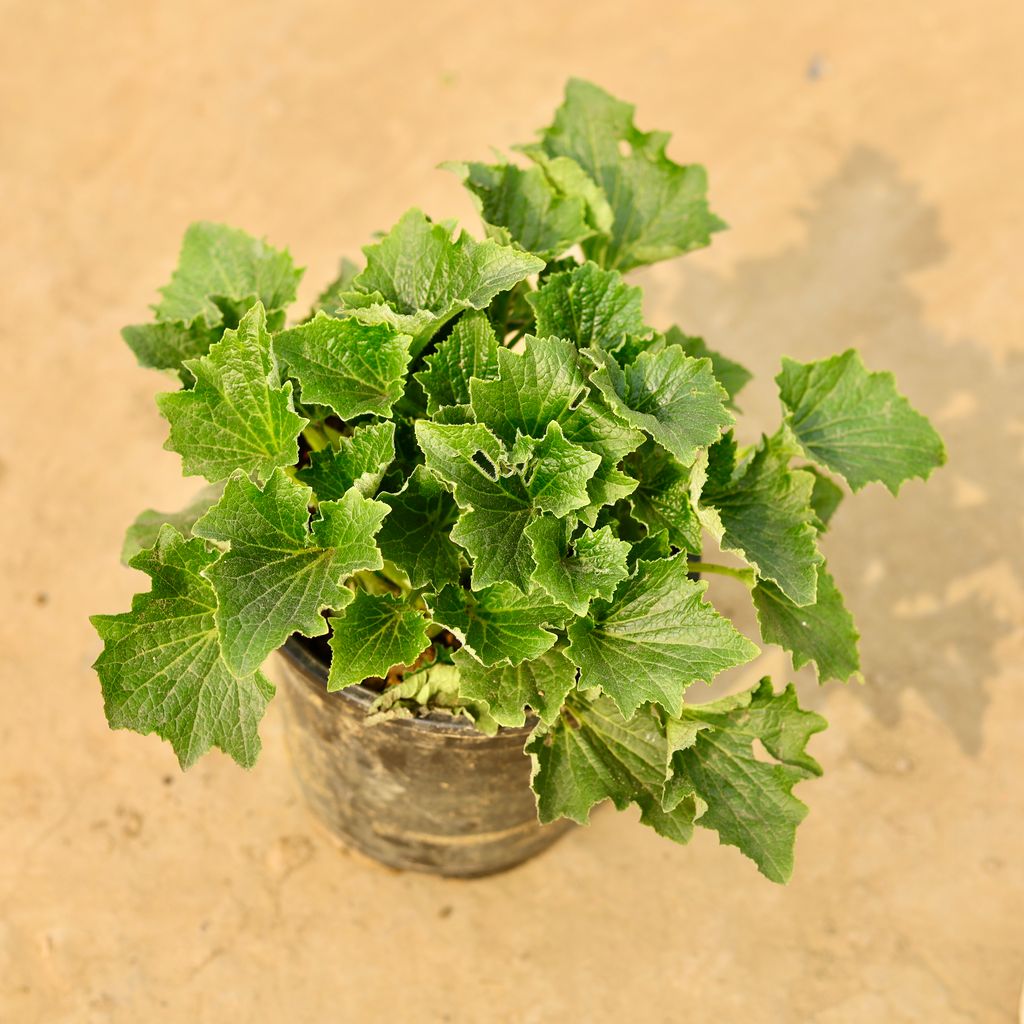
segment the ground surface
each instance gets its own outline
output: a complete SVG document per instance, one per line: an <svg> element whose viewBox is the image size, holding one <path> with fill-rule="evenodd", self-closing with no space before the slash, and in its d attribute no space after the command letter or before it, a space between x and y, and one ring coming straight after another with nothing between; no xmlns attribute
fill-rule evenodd
<svg viewBox="0 0 1024 1024"><path fill-rule="evenodd" d="M1011 1022L1024 976L1024 876L1022 464L1024 428L1022 7L1012 2L629 3L438 3L3 3L0 48L0 279L4 396L0 403L0 808L0 1020L6 1022L553 1021L936 1022ZM115 562L123 528L141 507L174 507L190 495L151 399L164 382L134 366L117 328L140 318L167 274L188 219L222 218L287 244L309 268L303 298L414 200L438 216L472 216L455 180L433 165L525 139L548 118L569 72L591 77L638 103L642 126L673 129L675 155L709 165L716 209L734 226L711 250L644 274L653 323L681 322L762 375L745 400L747 437L775 422L771 378L783 353L809 359L858 343L872 367L894 369L908 395L935 418L950 446L949 468L898 501L870 491L842 512L826 550L864 631L865 686L821 691L801 675L802 693L833 722L814 747L827 775L802 789L812 811L800 834L794 883L775 888L709 833L679 849L610 811L522 870L466 884L391 873L339 850L298 803L275 709L264 724L265 757L250 775L216 754L182 777L164 744L107 730L90 664L99 649L86 613L124 609L140 580ZM722 588L719 598L752 626L740 592ZM768 654L767 668L784 677L785 659Z"/></svg>

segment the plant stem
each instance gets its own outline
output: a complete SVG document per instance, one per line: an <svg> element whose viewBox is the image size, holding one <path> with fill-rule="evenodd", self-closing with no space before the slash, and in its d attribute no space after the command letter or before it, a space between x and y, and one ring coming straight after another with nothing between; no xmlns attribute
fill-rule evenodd
<svg viewBox="0 0 1024 1024"><path fill-rule="evenodd" d="M735 568L713 563L699 562L689 562L688 569L692 572L723 575L737 579L749 587L754 585L754 575L753 570L746 568Z"/></svg>
<svg viewBox="0 0 1024 1024"><path fill-rule="evenodd" d="M330 446L331 442L329 437L324 430L310 422L302 431L302 435L312 451L318 451Z"/></svg>

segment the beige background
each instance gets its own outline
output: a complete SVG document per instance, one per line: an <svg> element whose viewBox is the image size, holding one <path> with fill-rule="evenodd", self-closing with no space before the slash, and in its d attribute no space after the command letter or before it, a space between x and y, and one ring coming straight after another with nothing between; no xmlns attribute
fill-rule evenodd
<svg viewBox="0 0 1024 1024"><path fill-rule="evenodd" d="M2 608L0 661L0 1022L387 1021L1010 1022L1024 974L1024 725L1022 524L1024 219L1024 10L1018 2L590 3L109 3L37 1L0 3L0 331L5 379L0 406ZM794 883L776 888L709 832L679 849L609 810L531 865L469 884L391 873L339 850L299 805L283 749L279 711L268 714L263 761L248 775L216 753L184 777L159 741L106 730L91 662L99 649L86 613L124 609L141 579L116 565L122 530L141 507L176 507L197 484L182 480L151 397L165 382L135 365L117 330L140 317L170 270L185 223L199 216L230 221L289 246L308 270L302 301L409 204L473 221L456 180L433 166L526 139L550 117L568 73L590 77L639 104L641 126L673 129L675 156L708 164L715 208L734 226L707 251L642 274L654 323L679 322L754 368L761 377L745 398L745 437L776 421L771 379L782 353L812 359L857 343L872 367L895 369L905 392L934 418L948 441L951 464L928 485L910 484L899 502L871 491L844 509L825 546L864 633L865 686L820 690L801 674L801 692L833 722L813 747L827 774L801 790L812 811L800 834ZM752 630L744 593L723 585L718 599ZM765 666L786 677L785 659L769 654Z"/></svg>

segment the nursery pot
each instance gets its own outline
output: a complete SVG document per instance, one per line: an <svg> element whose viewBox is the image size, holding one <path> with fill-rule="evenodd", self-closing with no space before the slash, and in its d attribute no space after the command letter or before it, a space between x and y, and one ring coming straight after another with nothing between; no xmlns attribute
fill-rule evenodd
<svg viewBox="0 0 1024 1024"><path fill-rule="evenodd" d="M570 826L568 822L540 825L530 784L530 759L522 750L533 724L518 728L503 728L493 737L478 732L468 718L437 715L391 720L367 726L366 713L378 693L360 684L329 694L326 688L328 668L310 647L293 637L283 646L287 745L306 802L323 823L346 844L390 867L454 876L481 876L509 868L544 850Z"/></svg>

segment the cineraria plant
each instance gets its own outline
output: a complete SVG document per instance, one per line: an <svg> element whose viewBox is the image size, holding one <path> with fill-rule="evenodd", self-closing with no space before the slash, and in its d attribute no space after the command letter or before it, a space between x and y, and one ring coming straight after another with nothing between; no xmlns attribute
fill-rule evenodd
<svg viewBox="0 0 1024 1024"><path fill-rule="evenodd" d="M259 668L290 636L329 637L331 692L375 678L384 708L444 707L469 714L483 731L537 722L527 743L540 818L586 821L595 803L639 804L642 822L682 843L698 825L715 830L778 882L790 876L795 828L806 813L792 786L821 769L804 748L825 721L768 681L713 703L691 703L687 690L755 657L760 649L709 603L700 574L725 573L749 587L763 642L785 647L797 669L813 661L820 679L846 680L858 671L857 632L817 544L844 493L878 481L892 491L944 462L942 441L897 391L890 373L869 372L853 350L814 363L784 360L777 379L782 416L775 432L747 446L735 440L736 397L750 374L675 326L659 330L645 322L640 291L623 273L705 246L724 224L708 209L704 168L677 164L666 155L667 134L636 129L631 108L592 85L573 80L551 126L513 162L453 164L481 210L484 241L413 209L322 293L312 314L286 325L301 273L288 254L233 228L193 224L151 323L124 329L140 364L176 374L180 388L157 399L185 473L210 482L181 513L144 512L126 538L125 559L153 580L127 613L93 618L105 646L97 661L109 724L167 738L185 768L213 745L249 767L259 753L258 723L274 690ZM741 568L701 561L706 536L744 563Z"/></svg>

